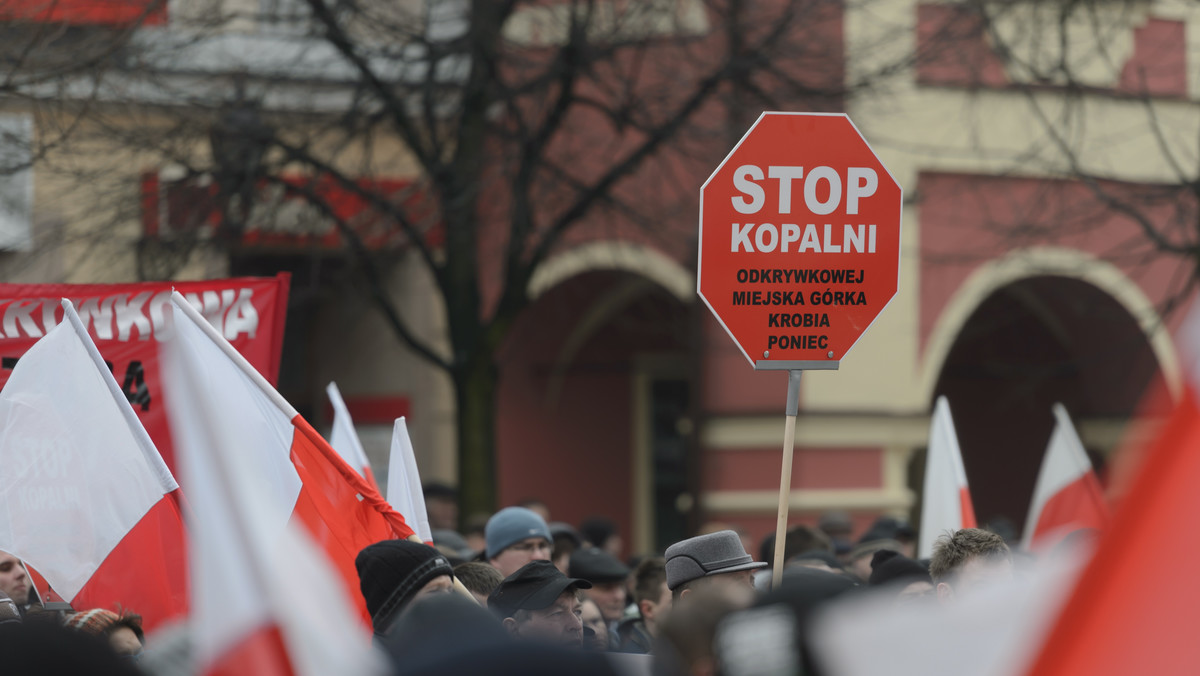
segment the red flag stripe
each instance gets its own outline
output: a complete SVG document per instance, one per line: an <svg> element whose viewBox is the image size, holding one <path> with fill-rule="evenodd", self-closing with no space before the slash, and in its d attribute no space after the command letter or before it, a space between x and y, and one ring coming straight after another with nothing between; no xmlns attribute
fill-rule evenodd
<svg viewBox="0 0 1200 676"><path fill-rule="evenodd" d="M959 497L961 513L961 528L976 528L977 524L972 501L968 487L964 485L959 487Z"/></svg>
<svg viewBox="0 0 1200 676"><path fill-rule="evenodd" d="M1094 472L1089 471L1064 487L1048 499L1042 508L1032 538L1032 547L1035 551L1051 543L1046 538L1056 533L1064 534L1070 530L1085 528L1102 528L1107 520L1107 509L1102 488Z"/></svg>
<svg viewBox="0 0 1200 676"><path fill-rule="evenodd" d="M247 637L221 656L204 672L204 676L260 676L269 674L271 676L294 676L296 672L292 664L281 633L277 625L269 624L251 632Z"/></svg>
<svg viewBox="0 0 1200 676"><path fill-rule="evenodd" d="M1193 621L1200 598L1200 585L1178 584L1179 564L1200 559L1200 539L1188 536L1187 527L1200 505L1200 495L1193 485L1200 472L1200 414L1195 393L1189 387L1148 453L1140 471L1115 514L1110 525L1031 669L1030 676L1065 676L1072 673L1099 676L1141 673L1190 673L1200 661L1200 643L1194 640Z"/></svg>
<svg viewBox="0 0 1200 676"><path fill-rule="evenodd" d="M107 556L89 580L70 602L75 609L105 608L116 611L124 610L142 615L144 628L148 634L167 622L185 617L188 610L186 570L186 540L182 517L177 498L179 490L165 496L139 521Z"/></svg>

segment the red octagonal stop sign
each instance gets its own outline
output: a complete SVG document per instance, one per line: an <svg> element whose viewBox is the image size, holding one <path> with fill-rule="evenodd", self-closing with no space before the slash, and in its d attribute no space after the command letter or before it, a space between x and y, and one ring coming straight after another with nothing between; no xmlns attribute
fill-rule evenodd
<svg viewBox="0 0 1200 676"><path fill-rule="evenodd" d="M899 272L902 190L845 114L787 113L764 112L701 188L698 292L755 368L797 369L834 368L896 293Z"/></svg>

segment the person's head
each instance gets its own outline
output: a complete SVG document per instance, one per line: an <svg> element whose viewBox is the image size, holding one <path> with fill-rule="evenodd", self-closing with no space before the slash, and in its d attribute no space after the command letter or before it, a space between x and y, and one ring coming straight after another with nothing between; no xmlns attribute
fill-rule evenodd
<svg viewBox="0 0 1200 676"><path fill-rule="evenodd" d="M697 536L671 545L665 552L665 565L667 584L673 594L673 599L678 600L694 590L704 586L733 584L753 590L753 571L767 566L766 562L755 562L746 552L735 531L728 530Z"/></svg>
<svg viewBox="0 0 1200 676"><path fill-rule="evenodd" d="M455 530L458 528L458 514L457 491L450 485L439 482L428 482L423 487L423 496L425 500L427 515L431 528Z"/></svg>
<svg viewBox="0 0 1200 676"><path fill-rule="evenodd" d="M540 499L534 497L530 497L517 502L517 506L523 507L532 511L539 515L542 519L548 523L550 522L550 512L548 507L545 502Z"/></svg>
<svg viewBox="0 0 1200 676"><path fill-rule="evenodd" d="M65 626L85 633L105 639L116 654L133 659L140 657L144 649L145 639L140 615L129 613L119 614L106 609L97 608L89 610L75 612L66 619Z"/></svg>
<svg viewBox="0 0 1200 676"><path fill-rule="evenodd" d="M847 556L847 571L864 583L869 580L872 570L871 563L876 552L883 550L899 552L903 549L901 544L893 540L870 540L855 546Z"/></svg>
<svg viewBox="0 0 1200 676"><path fill-rule="evenodd" d="M666 577L665 559L658 557L644 559L634 571L634 600L648 633L653 637L657 636L659 624L670 609L672 601L671 591L667 588Z"/></svg>
<svg viewBox="0 0 1200 676"><path fill-rule="evenodd" d="M583 626L581 618L583 596L581 590L592 587L587 581L565 576L547 560L531 561L506 578L489 596L488 606L501 620L506 629L516 638L582 646Z"/></svg>
<svg viewBox="0 0 1200 676"><path fill-rule="evenodd" d="M591 630L592 634L589 638L592 642L592 647L603 650L608 647L609 641L608 624L596 603L586 596L582 601L580 618L585 630Z"/></svg>
<svg viewBox="0 0 1200 676"><path fill-rule="evenodd" d="M1013 574L1012 556L1008 546L999 535L978 528L970 528L942 534L935 543L930 564L930 573L939 601L948 601L993 583L1011 579Z"/></svg>
<svg viewBox="0 0 1200 676"><path fill-rule="evenodd" d="M488 597L503 580L503 577L495 567L481 562L467 562L455 566L453 570L455 578L461 582L471 593L481 606L486 607Z"/></svg>
<svg viewBox="0 0 1200 676"><path fill-rule="evenodd" d="M874 554L871 564L872 571L867 583L873 587L886 586L895 592L899 601L906 602L927 596L934 589L928 569L919 562L904 556L900 553L888 550L880 550Z"/></svg>
<svg viewBox="0 0 1200 676"><path fill-rule="evenodd" d="M587 580L592 586L585 592L585 596L597 604L606 622L616 622L621 619L626 605L624 583L629 574L629 569L607 552L594 547L585 547L576 551L571 555L568 574L572 577Z"/></svg>
<svg viewBox="0 0 1200 676"><path fill-rule="evenodd" d="M797 566L806 567L833 573L844 573L844 566L838 558L828 551L819 549L802 552L789 559L787 563L788 568Z"/></svg>
<svg viewBox="0 0 1200 676"><path fill-rule="evenodd" d="M29 595L32 583L22 562L16 557L6 552L0 551L0 591L7 595L11 600L19 606L25 606L29 601Z"/></svg>
<svg viewBox="0 0 1200 676"><path fill-rule="evenodd" d="M453 570L448 560L435 549L424 544L406 540L386 540L368 546L358 553L355 563L360 580L360 587L376 633L383 634L411 602L424 597L453 590Z"/></svg>
<svg viewBox="0 0 1200 676"><path fill-rule="evenodd" d="M753 549L753 540L748 530L742 526L737 524L732 524L720 521L710 521L703 524L696 534L701 535L717 532L724 530L732 530L737 533L743 544L743 548L748 552Z"/></svg>
<svg viewBox="0 0 1200 676"><path fill-rule="evenodd" d="M479 512L466 517L464 527L461 532L470 549L483 553L486 557L486 525L491 516L491 513Z"/></svg>
<svg viewBox="0 0 1200 676"><path fill-rule="evenodd" d="M507 578L523 566L533 561L550 560L552 536L544 520L530 509L514 506L500 510L488 520L485 530L487 560Z"/></svg>
<svg viewBox="0 0 1200 676"><path fill-rule="evenodd" d="M613 521L604 517L591 517L581 522L579 530L585 540L593 546L606 551L615 557L620 557L623 546L622 540Z"/></svg>
<svg viewBox="0 0 1200 676"><path fill-rule="evenodd" d="M654 653L655 673L712 674L718 673L714 647L714 638L722 621L732 613L748 607L753 601L754 595L752 589L728 585L715 585L698 589L675 602L672 610L662 622Z"/></svg>
<svg viewBox="0 0 1200 676"><path fill-rule="evenodd" d="M797 525L787 530L784 548L784 558L785 564L790 562L797 556L803 553L816 551L833 552L832 540L823 531L804 525Z"/></svg>
<svg viewBox="0 0 1200 676"><path fill-rule="evenodd" d="M552 536L553 543L551 559L563 574L569 574L569 563L571 554L582 546L582 539L577 531L571 526L564 522L549 522L548 526Z"/></svg>

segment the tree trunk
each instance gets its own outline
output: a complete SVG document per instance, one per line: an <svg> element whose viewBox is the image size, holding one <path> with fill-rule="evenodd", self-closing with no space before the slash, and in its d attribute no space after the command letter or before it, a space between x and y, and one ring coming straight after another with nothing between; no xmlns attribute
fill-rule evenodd
<svg viewBox="0 0 1200 676"><path fill-rule="evenodd" d="M459 460L458 465L460 518L463 522L473 515L482 512L490 513L495 510L497 497L495 465L496 414L496 400L499 372L489 356L473 359L455 370L453 377L457 410L456 420L458 437Z"/></svg>

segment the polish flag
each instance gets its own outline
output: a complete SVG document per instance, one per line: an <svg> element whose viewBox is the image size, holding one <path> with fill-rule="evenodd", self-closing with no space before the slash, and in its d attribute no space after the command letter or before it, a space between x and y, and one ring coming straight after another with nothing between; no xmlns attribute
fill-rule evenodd
<svg viewBox="0 0 1200 676"><path fill-rule="evenodd" d="M931 556L936 539L944 532L977 526L960 449L949 406L946 397L938 397L932 419L925 474L918 556L923 559Z"/></svg>
<svg viewBox="0 0 1200 676"><path fill-rule="evenodd" d="M178 485L100 355L70 302L63 300L64 319L20 358L0 395L0 527L0 549L24 559L41 574L57 596L80 608L124 609L141 614L147 632L188 613L186 557Z"/></svg>
<svg viewBox="0 0 1200 676"><path fill-rule="evenodd" d="M334 412L333 422L329 442L333 449L352 467L377 490L378 484L371 469L369 461L354 427L353 421L335 382L330 382L326 390ZM404 515L407 521L409 515L402 510L398 510Z"/></svg>
<svg viewBox="0 0 1200 676"><path fill-rule="evenodd" d="M395 419L389 462L387 496L389 501L404 517L407 523L415 526L418 537L423 541L432 544L432 536L423 495L423 490L413 448L404 417Z"/></svg>
<svg viewBox="0 0 1200 676"><path fill-rule="evenodd" d="M375 489L334 451L275 389L178 293L172 295L174 332L167 342L173 349L204 365L204 369L175 376L197 379L186 385L205 398L212 417L237 432L239 444L239 470L256 479L256 486L282 508L271 516L280 530L288 520L302 523L341 575L344 591L353 598L367 627L371 623L360 590L354 559L363 547L385 539L406 538L413 534L401 515L391 508ZM171 423L194 427L203 423L188 419L202 410L194 407L171 407ZM164 386L172 383L164 377Z"/></svg>
<svg viewBox="0 0 1200 676"><path fill-rule="evenodd" d="M1195 620L1200 601L1200 586L1187 573L1191 562L1200 560L1200 538L1194 536L1196 517L1200 512L1200 395L1200 306L1194 306L1178 339L1190 353L1183 394L1168 419L1143 455L1135 477L1114 511L1092 557L1042 647L1040 656L1029 673L1033 676L1160 674L1193 674L1200 663L1200 641L1195 640Z"/></svg>
<svg viewBox="0 0 1200 676"><path fill-rule="evenodd" d="M221 383L233 373L228 359L211 361L217 354L195 349L191 328L180 326L179 337L164 346L164 382L176 452L192 508L190 518L193 609L189 626L195 674L202 676L326 676L332 674L384 674L366 633L358 630L355 594L328 583L339 576L326 556L309 538L308 529L289 519L293 506L276 490L264 490L264 486L296 485L295 471L287 478L286 455L277 448L258 446L283 430L265 419L276 417L269 407L253 412L260 417L236 415L212 390L218 385L240 404L268 404L270 397L256 399L244 385ZM177 326L188 320L176 311Z"/></svg>
<svg viewBox="0 0 1200 676"><path fill-rule="evenodd" d="M1050 439L1036 485L1023 536L1023 547L1030 551L1038 551L1055 544L1070 531L1082 528L1100 528L1106 523L1108 511L1102 488L1066 410L1061 404L1055 404L1053 411L1056 419L1056 425Z"/></svg>

